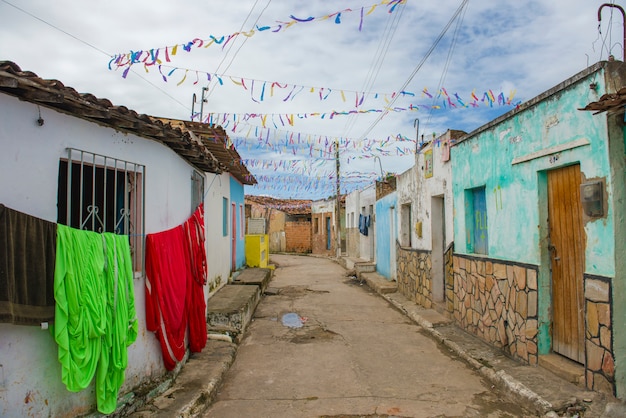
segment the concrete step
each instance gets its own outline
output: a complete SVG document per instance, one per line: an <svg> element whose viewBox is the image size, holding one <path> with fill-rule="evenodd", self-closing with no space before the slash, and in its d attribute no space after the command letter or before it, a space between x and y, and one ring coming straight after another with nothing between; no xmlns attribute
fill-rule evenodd
<svg viewBox="0 0 626 418"><path fill-rule="evenodd" d="M269 284L271 280L273 270L269 268L247 268L239 273L233 280L232 284L237 285L256 285L260 287L262 294Z"/></svg>
<svg viewBox="0 0 626 418"><path fill-rule="evenodd" d="M585 379L584 376L584 366L557 354L552 353L547 355L540 355L538 361L538 365L550 371L568 382L584 386Z"/></svg>
<svg viewBox="0 0 626 418"><path fill-rule="evenodd" d="M238 341L247 327L260 300L261 294L261 288L257 285L234 285L230 284L224 286L213 295L207 302L207 328L208 332L224 333L230 336L234 341Z"/></svg>
<svg viewBox="0 0 626 418"><path fill-rule="evenodd" d="M365 281L369 287L375 291L380 294L386 294L393 293L397 291L397 282L388 280L381 275L375 272L363 272L359 277L360 279Z"/></svg>
<svg viewBox="0 0 626 418"><path fill-rule="evenodd" d="M354 265L354 270L356 271L356 275L360 278L360 274L362 273L366 273L375 272L376 270L376 262L363 261L361 262L355 262Z"/></svg>

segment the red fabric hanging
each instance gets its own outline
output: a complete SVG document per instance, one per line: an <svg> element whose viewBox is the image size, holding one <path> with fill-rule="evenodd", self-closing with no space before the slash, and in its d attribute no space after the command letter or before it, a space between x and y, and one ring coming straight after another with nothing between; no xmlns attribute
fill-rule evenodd
<svg viewBox="0 0 626 418"><path fill-rule="evenodd" d="M206 283L207 279L207 263L205 249L204 216L203 204L200 204L194 213L183 225L187 241L187 248L189 256L191 275L192 279L189 284L189 328L190 350L193 352L199 352L205 347L207 339L206 322L206 301L204 295L203 287Z"/></svg>
<svg viewBox="0 0 626 418"><path fill-rule="evenodd" d="M182 360L186 350L185 335L187 329L188 311L188 285L191 280L191 274L183 228L179 226L170 230L153 234L147 234L146 239L146 313L147 329L155 333L161 345L164 363L167 370L172 370L178 361Z"/></svg>
<svg viewBox="0 0 626 418"><path fill-rule="evenodd" d="M146 315L147 329L155 333L161 345L165 367L170 371L182 360L186 349L185 336L189 326L189 347L192 352L199 352L205 347L207 339L206 324L206 302L203 289L207 279L207 264L205 248L204 219L203 205L201 204L190 218L182 225L167 231L146 235Z"/></svg>

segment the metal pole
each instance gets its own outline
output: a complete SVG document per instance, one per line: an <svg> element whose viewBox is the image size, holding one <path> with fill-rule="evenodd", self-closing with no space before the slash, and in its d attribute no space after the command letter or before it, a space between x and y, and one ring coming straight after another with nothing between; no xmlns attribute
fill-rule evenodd
<svg viewBox="0 0 626 418"><path fill-rule="evenodd" d="M341 213L340 208L340 165L339 142L339 138L336 138L335 143L336 174L336 203L335 212L336 246L336 255L337 259L341 259L341 240L340 217Z"/></svg>
<svg viewBox="0 0 626 418"><path fill-rule="evenodd" d="M626 61L626 14L624 10L621 6L615 4L605 3L599 7L598 12L598 22L601 22L601 11L603 7L611 7L616 8L621 12L623 20L624 31L623 36L623 60Z"/></svg>
<svg viewBox="0 0 626 418"><path fill-rule="evenodd" d="M195 117L194 111L195 112L196 95L197 94L193 93L192 98L192 104L191 121L193 121Z"/></svg>

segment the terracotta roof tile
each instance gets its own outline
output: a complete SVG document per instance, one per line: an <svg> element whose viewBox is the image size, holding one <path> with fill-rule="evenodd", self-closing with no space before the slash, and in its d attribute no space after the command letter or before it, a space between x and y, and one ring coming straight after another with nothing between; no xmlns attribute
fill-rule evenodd
<svg viewBox="0 0 626 418"><path fill-rule="evenodd" d="M95 123L162 143L170 148L190 163L202 171L214 173L229 172L243 184L256 184L256 180L241 163L241 159L233 146L228 146L229 141L226 133L222 128L199 123L190 125L186 122L157 118L144 114L140 114L124 106L114 106L109 99L100 98L88 93L81 93L57 80L43 79L30 71L24 71L16 64L10 61L0 61L0 92ZM194 139L192 133L201 137L200 141Z"/></svg>

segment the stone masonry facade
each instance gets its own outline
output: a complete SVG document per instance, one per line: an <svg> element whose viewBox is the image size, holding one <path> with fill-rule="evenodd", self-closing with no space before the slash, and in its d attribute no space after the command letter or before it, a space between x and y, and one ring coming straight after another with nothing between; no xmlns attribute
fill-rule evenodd
<svg viewBox="0 0 626 418"><path fill-rule="evenodd" d="M407 248L396 245L397 267L397 273L398 291L411 300L423 307L428 309L432 307L433 303L432 298L432 260L430 251ZM445 270L445 289L444 293L445 299L445 313L451 315L454 309L454 286L453 255L453 247L451 244L444 254Z"/></svg>
<svg viewBox="0 0 626 418"><path fill-rule="evenodd" d="M446 250L444 254L445 273L445 304L446 314L452 317L454 310L454 267L453 262L454 258L453 255L454 247L453 242Z"/></svg>
<svg viewBox="0 0 626 418"><path fill-rule="evenodd" d="M612 316L611 308L612 304L612 295L611 280L604 277L585 275L584 281L585 297L585 322L586 328L585 347L586 351L585 378L587 388L596 391L608 393L615 395L615 381L614 366Z"/></svg>
<svg viewBox="0 0 626 418"><path fill-rule="evenodd" d="M454 270L454 318L460 327L508 353L508 354L526 364L534 365L538 364L538 347L537 343L538 331L538 270L537 266L507 262L485 258L479 258L455 254L453 262Z"/></svg>
<svg viewBox="0 0 626 418"><path fill-rule="evenodd" d="M421 306L427 308L431 308L432 304L431 255L430 251L425 251L402 247L396 244L397 272L398 291L406 297Z"/></svg>

